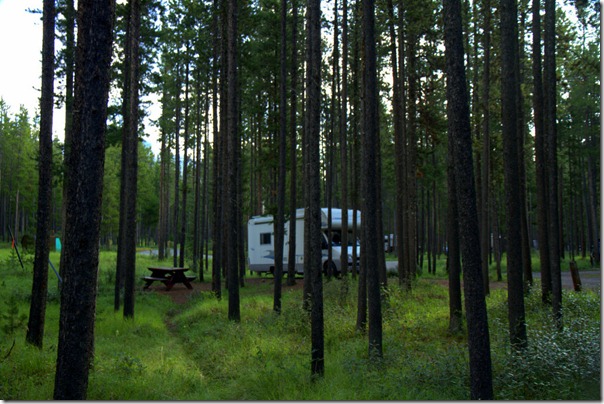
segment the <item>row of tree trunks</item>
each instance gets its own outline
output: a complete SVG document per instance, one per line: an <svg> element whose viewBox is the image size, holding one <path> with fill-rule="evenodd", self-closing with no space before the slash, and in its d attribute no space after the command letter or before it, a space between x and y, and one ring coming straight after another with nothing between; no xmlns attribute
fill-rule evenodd
<svg viewBox="0 0 604 404"><path fill-rule="evenodd" d="M527 346L524 301L521 220L522 201L521 196L519 147L520 137L517 124L518 114L517 104L519 97L520 86L517 66L518 44L517 13L516 0L501 0L501 8L502 90L502 106L505 186L506 190L507 265L510 337L512 346L517 349L523 348Z"/></svg>
<svg viewBox="0 0 604 404"><path fill-rule="evenodd" d="M362 237L365 247L363 255L366 263L365 267L367 282L368 314L368 353L370 360L376 361L383 356L382 343L382 323L380 283L384 281L380 278L384 252L381 228L380 201L381 176L378 161L379 154L377 150L380 146L378 130L377 74L376 63L375 4L373 0L362 0L363 54L364 65L363 74L364 84L363 125L362 188L363 198Z"/></svg>
<svg viewBox="0 0 604 404"><path fill-rule="evenodd" d="M124 298L124 317L134 317L134 299L137 237L136 230L136 215L138 164L138 149L139 59L140 4L138 0L131 0L128 4L128 20L126 43L125 73L123 99L123 124L120 200L120 227L119 231L114 310L118 311L123 278Z"/></svg>

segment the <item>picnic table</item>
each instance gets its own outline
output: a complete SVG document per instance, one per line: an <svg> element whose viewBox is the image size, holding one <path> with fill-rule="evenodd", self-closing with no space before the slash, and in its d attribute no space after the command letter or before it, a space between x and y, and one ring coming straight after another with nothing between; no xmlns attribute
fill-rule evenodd
<svg viewBox="0 0 604 404"><path fill-rule="evenodd" d="M151 275L142 277L142 278L146 283L143 289L147 289L156 281L164 283L167 291L171 290L174 285L178 283L182 283L189 289L194 289L190 282L196 278L195 276L189 276L184 273L190 269L186 267L147 267L151 271Z"/></svg>

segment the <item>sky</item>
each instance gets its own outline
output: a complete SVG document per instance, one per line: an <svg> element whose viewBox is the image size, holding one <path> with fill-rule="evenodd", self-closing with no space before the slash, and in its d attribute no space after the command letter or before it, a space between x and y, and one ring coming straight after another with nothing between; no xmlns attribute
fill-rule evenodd
<svg viewBox="0 0 604 404"><path fill-rule="evenodd" d="M39 108L39 89L41 85L41 53L42 27L41 14L34 14L27 12L27 9L42 9L42 0L0 0L0 47L2 58L0 65L0 96L10 108L12 114L17 114L22 104L30 113L30 117L34 117Z"/></svg>
<svg viewBox="0 0 604 404"><path fill-rule="evenodd" d="M28 9L42 9L42 0L0 0L0 58L0 96L10 108L10 115L19 113L20 106L24 106L29 112L31 119L39 112L39 90L41 86L41 61L42 27L41 14L28 13ZM53 135L63 142L64 136L64 109L55 109L53 117ZM158 155L160 146L157 140L157 131L147 121L144 126L148 132L147 140L156 156ZM61 48L60 42L57 40L55 44L55 51ZM59 83L55 80L55 93Z"/></svg>

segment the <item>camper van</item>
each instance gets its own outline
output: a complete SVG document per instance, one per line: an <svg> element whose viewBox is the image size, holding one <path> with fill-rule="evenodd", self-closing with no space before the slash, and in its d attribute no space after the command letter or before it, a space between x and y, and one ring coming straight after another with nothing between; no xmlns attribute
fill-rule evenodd
<svg viewBox="0 0 604 404"><path fill-rule="evenodd" d="M248 262L251 273L274 273L274 220L272 215L252 217L248 222ZM341 247L342 209L331 208L332 264L333 274L337 276L341 271L341 264L340 259ZM304 274L304 217L305 209L301 208L296 210L296 222L295 269L297 274ZM352 260L353 248L356 248L357 267L360 260L360 245L358 240L353 240L352 234L354 213L356 213L357 227L360 233L361 213L357 210L348 210L348 268L353 266ZM329 268L328 249L328 208L321 208L322 261L324 272ZM284 244L283 259L284 271L287 267L289 258L289 237L290 221L286 221L284 227Z"/></svg>

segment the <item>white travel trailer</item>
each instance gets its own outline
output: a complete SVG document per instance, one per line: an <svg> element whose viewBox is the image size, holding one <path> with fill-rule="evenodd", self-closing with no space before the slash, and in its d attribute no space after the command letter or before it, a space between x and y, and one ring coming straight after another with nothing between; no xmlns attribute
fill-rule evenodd
<svg viewBox="0 0 604 404"><path fill-rule="evenodd" d="M273 216L254 216L248 222L248 264L251 272L266 273L274 273L274 221ZM334 275L338 275L341 271L341 249L342 209L331 208L332 220L332 266ZM295 268L297 273L302 274L304 270L304 208L296 210L296 225ZM353 226L353 216L356 212L358 233L360 233L361 211L348 210L348 267L352 267L352 260L353 248L356 248L357 266L360 261L360 246L358 240L353 240L352 234ZM324 272L329 267L328 250L328 208L321 208L322 259ZM290 220L284 224L284 232L285 236L283 258L284 271L287 271L289 255L289 238Z"/></svg>

